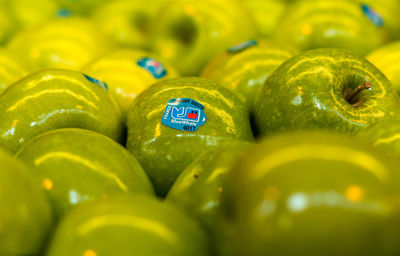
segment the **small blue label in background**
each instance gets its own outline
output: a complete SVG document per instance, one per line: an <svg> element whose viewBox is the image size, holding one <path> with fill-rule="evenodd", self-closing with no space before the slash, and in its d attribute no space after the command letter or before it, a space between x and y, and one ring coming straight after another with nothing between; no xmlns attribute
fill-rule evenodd
<svg viewBox="0 0 400 256"><path fill-rule="evenodd" d="M143 68L150 72L152 76L156 79L160 79L166 76L167 74L167 72L163 64L152 58L146 57L144 58L140 58L137 62L138 65Z"/></svg>
<svg viewBox="0 0 400 256"><path fill-rule="evenodd" d="M86 79L91 82L97 85L106 90L108 90L108 87L106 83L104 82L89 76L85 74L83 74Z"/></svg>
<svg viewBox="0 0 400 256"><path fill-rule="evenodd" d="M249 40L251 41L248 41L238 44L234 46L233 46L226 51L229 53L237 53L242 51L250 47L254 46L258 44L257 41L253 40Z"/></svg>
<svg viewBox="0 0 400 256"><path fill-rule="evenodd" d="M162 124L175 129L179 130L192 132L197 131L198 127L205 124L207 118L204 112L204 106L198 102L192 99L186 98L176 98L174 99L170 99L166 107L162 117Z"/></svg>
<svg viewBox="0 0 400 256"><path fill-rule="evenodd" d="M59 17L68 17L72 16L72 15L71 11L70 11L66 9L59 9L58 11L57 9L57 13L56 16Z"/></svg>
<svg viewBox="0 0 400 256"><path fill-rule="evenodd" d="M365 4L361 4L361 8L364 14L378 27L382 27L384 22L382 17L374 10L369 6Z"/></svg>

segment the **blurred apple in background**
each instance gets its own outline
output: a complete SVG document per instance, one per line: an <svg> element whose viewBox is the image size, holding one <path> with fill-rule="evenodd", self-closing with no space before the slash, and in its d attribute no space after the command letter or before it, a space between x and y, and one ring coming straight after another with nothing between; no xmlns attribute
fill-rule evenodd
<svg viewBox="0 0 400 256"><path fill-rule="evenodd" d="M219 238L223 253L220 255L239 256L247 255L258 256L271 255L284 256L289 255L330 256L345 255L349 256L368 255L398 255L400 251L398 240L400 223L399 201L400 191L400 178L398 170L400 163L381 154L365 143L343 134L331 134L319 132L299 132L273 137L255 145L238 159L236 164L227 176L225 188L221 196L221 225L224 231Z"/></svg>
<svg viewBox="0 0 400 256"><path fill-rule="evenodd" d="M261 36L265 37L269 37L274 33L275 29L281 18L285 18L284 14L286 10L287 4L285 1L279 0L243 0L244 5L246 6L253 15L257 23L259 32L260 32Z"/></svg>
<svg viewBox="0 0 400 256"><path fill-rule="evenodd" d="M15 19L9 12L6 8L1 8L0 6L0 45L5 45L5 44L15 32L18 28L17 23Z"/></svg>
<svg viewBox="0 0 400 256"><path fill-rule="evenodd" d="M219 83L236 92L243 98L246 103L250 106L254 103L255 97L258 90L272 73L281 63L295 54L296 50L282 42L270 40L258 40L260 41L251 40L237 45L230 48L225 52L221 54L211 61L203 71L202 76Z"/></svg>
<svg viewBox="0 0 400 256"><path fill-rule="evenodd" d="M400 10L400 1L396 0L352 0L362 5L366 6L370 6L377 16L382 19L382 26L387 32L387 37L389 40L400 39L400 20L399 16Z"/></svg>
<svg viewBox="0 0 400 256"><path fill-rule="evenodd" d="M300 53L284 62L269 78L264 85L258 92L254 106L254 116L257 132L264 136L284 131L303 129L326 129L355 134L381 120L399 115L400 101L396 91L381 71L366 60L349 51L340 49L317 49Z"/></svg>
<svg viewBox="0 0 400 256"><path fill-rule="evenodd" d="M0 93L7 87L15 82L29 74L28 73L19 63L18 64L11 54L9 54L6 50L2 49L0 49Z"/></svg>
<svg viewBox="0 0 400 256"><path fill-rule="evenodd" d="M225 187L223 181L227 174L235 163L239 155L244 153L251 144L243 141L230 141L214 149L208 151L198 158L181 173L169 192L166 199L174 203L199 221L206 229L209 234L208 237L213 250L218 246L215 244L215 229L218 224L218 220L217 215L219 211L220 203L220 196Z"/></svg>
<svg viewBox="0 0 400 256"><path fill-rule="evenodd" d="M204 152L229 140L243 140L250 141L254 139L250 125L248 110L238 96L229 90L209 80L201 78L177 78L159 82L151 86L135 98L128 113L128 132L127 149L135 155L151 179L158 195L165 196L171 186L180 173L191 163Z"/></svg>
<svg viewBox="0 0 400 256"><path fill-rule="evenodd" d="M84 16L89 14L93 12L94 9L101 4L110 1L108 0L54 0L59 6L61 8L69 11L75 14Z"/></svg>
<svg viewBox="0 0 400 256"><path fill-rule="evenodd" d="M400 41L396 41L391 43L384 45L376 49L367 55L366 58L368 60L383 72L393 85L399 94L400 92Z"/></svg>
<svg viewBox="0 0 400 256"><path fill-rule="evenodd" d="M0 255L39 255L49 235L52 224L52 217L49 204L40 189L33 181L28 169L11 155L0 149L0 245Z"/></svg>
<svg viewBox="0 0 400 256"><path fill-rule="evenodd" d="M167 0L151 0L147 1L139 0L118 0L114 1L106 1L95 9L92 16L105 34L114 39L118 44L123 46L138 47L144 49L150 49L150 43L149 39L150 33L150 26L161 6Z"/></svg>
<svg viewBox="0 0 400 256"><path fill-rule="evenodd" d="M317 48L324 48L329 47L349 49L361 55L365 55L373 49L384 43L386 39L386 31L383 27L382 20L378 18L372 8L366 5L361 5L355 1L343 0L300 0L291 4L280 24L277 26L275 37L279 40L295 45L301 50L307 50Z"/></svg>
<svg viewBox="0 0 400 256"><path fill-rule="evenodd" d="M44 70L39 72L31 74L10 86L0 95L0 113L2 113L0 121L0 145L13 152L16 152L22 144L42 133L61 128L83 128L96 131L102 133L119 142L123 143L124 133L124 127L121 112L118 105L109 92L105 83L83 74L79 72L62 70Z"/></svg>
<svg viewBox="0 0 400 256"><path fill-rule="evenodd" d="M162 79L173 78L178 76L177 72L170 63L157 55L149 52L139 50L127 49L116 49L109 52L101 57L96 59L83 69L84 73L88 74L101 80L106 81L110 91L118 102L124 115L125 116L132 101L135 97L150 85Z"/></svg>
<svg viewBox="0 0 400 256"><path fill-rule="evenodd" d="M152 197L141 195L120 195L82 205L74 209L59 225L52 239L46 254L48 256L116 255L121 256L136 255L140 256L151 255L176 256L209 256L208 246L205 234L198 224L172 205Z"/></svg>
<svg viewBox="0 0 400 256"><path fill-rule="evenodd" d="M69 18L59 18L47 23L42 24L22 31L12 39L8 45L9 51L15 55L26 67L31 73L42 69L51 68L66 69L78 71L84 66L88 64L92 59L100 56L106 52L111 46L110 42L96 27L93 23L88 20L81 18Z"/></svg>
<svg viewBox="0 0 400 256"><path fill-rule="evenodd" d="M30 27L50 20L56 18L59 8L57 4L54 0L11 0L13 1L8 1L4 4L8 11L16 20L19 29L24 28Z"/></svg>
<svg viewBox="0 0 400 256"><path fill-rule="evenodd" d="M74 206L83 202L100 198L119 193L145 193L154 196L154 190L146 174L136 159L123 147L111 139L101 134L87 130L70 128L51 131L43 134L26 143L18 152L16 156L31 168L31 173L37 183L47 194L52 205L55 217L58 220Z"/></svg>
<svg viewBox="0 0 400 256"><path fill-rule="evenodd" d="M207 63L215 56L234 44L255 38L258 34L255 21L243 4L237 0L170 0L165 3L160 12L154 19L152 30L152 43L154 51L169 60L176 65L180 74L185 75L198 75Z"/></svg>

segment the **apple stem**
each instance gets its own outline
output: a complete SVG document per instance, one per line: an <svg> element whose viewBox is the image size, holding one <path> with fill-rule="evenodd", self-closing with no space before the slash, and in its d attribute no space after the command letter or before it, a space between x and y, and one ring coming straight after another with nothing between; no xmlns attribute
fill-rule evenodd
<svg viewBox="0 0 400 256"><path fill-rule="evenodd" d="M372 88L372 86L371 82L366 82L356 87L355 89L346 91L345 96L346 101L350 103L351 105L356 106L358 105L358 102L354 102L355 97L362 91L366 89L368 89Z"/></svg>

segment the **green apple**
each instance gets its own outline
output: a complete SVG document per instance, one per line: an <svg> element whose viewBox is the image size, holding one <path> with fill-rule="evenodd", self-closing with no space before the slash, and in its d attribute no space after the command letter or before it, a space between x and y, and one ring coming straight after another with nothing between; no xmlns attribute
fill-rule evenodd
<svg viewBox="0 0 400 256"><path fill-rule="evenodd" d="M7 87L15 82L20 79L28 75L28 73L13 57L13 56L3 49L0 49L0 93Z"/></svg>
<svg viewBox="0 0 400 256"><path fill-rule="evenodd" d="M360 4L369 6L373 11L377 18L382 20L382 27L387 30L388 35L387 36L389 40L398 39L400 38L400 21L399 17L400 9L400 1L396 0L353 0Z"/></svg>
<svg viewBox="0 0 400 256"><path fill-rule="evenodd" d="M166 199L174 203L199 221L206 229L210 234L210 242L214 243L213 231L217 223L217 214L219 210L221 193L224 189L224 185L223 180L235 162L239 155L243 153L252 144L242 141L232 141L224 144L219 147L210 150L198 158L181 173L169 192Z"/></svg>
<svg viewBox="0 0 400 256"><path fill-rule="evenodd" d="M287 59L293 56L297 52L293 48L281 42L270 40L261 40L259 41L251 40L232 47L218 56L206 66L202 74L203 77L216 81L238 93L249 105L253 104L258 89L264 84L266 80L279 65Z"/></svg>
<svg viewBox="0 0 400 256"><path fill-rule="evenodd" d="M23 62L29 71L33 72L49 68L66 69L78 71L94 58L102 55L110 48L110 41L98 30L94 24L88 20L81 18L71 18L59 18L47 23L41 24L22 31L12 39L8 45L8 49Z"/></svg>
<svg viewBox="0 0 400 256"><path fill-rule="evenodd" d="M237 0L170 0L164 6L154 20L152 31L153 50L173 63L177 66L179 72L183 75L197 75L212 58L232 45L251 39L257 36L256 25L251 15L247 11L244 5Z"/></svg>
<svg viewBox="0 0 400 256"><path fill-rule="evenodd" d="M254 105L254 117L257 131L263 135L289 130L306 128L311 129L327 129L354 134L384 118L399 115L399 97L387 78L374 66L366 60L348 51L339 49L317 49L304 52L287 60L272 74L258 93Z"/></svg>
<svg viewBox="0 0 400 256"><path fill-rule="evenodd" d="M145 51L129 49L115 49L95 60L83 69L84 72L103 81L107 81L107 84L111 92L119 104L124 115L125 116L132 101L135 97L151 84L155 83L161 79L165 79L177 77L178 75L176 71L169 62L161 58L155 54Z"/></svg>
<svg viewBox="0 0 400 256"><path fill-rule="evenodd" d="M383 150L390 156L396 157L400 159L400 118L389 118L379 122L373 126L365 130L358 134L359 137L369 142L373 145Z"/></svg>
<svg viewBox="0 0 400 256"><path fill-rule="evenodd" d="M366 58L368 60L383 72L385 75L393 85L399 94L400 92L400 41L396 41L382 46L376 49L367 55Z"/></svg>
<svg viewBox="0 0 400 256"><path fill-rule="evenodd" d="M386 36L386 31L380 22L375 19L371 9L365 10L363 6L353 1L345 0L300 0L292 4L276 29L275 37L279 40L287 42L295 45L301 50L330 47L348 49L364 56L373 49L385 42Z"/></svg>
<svg viewBox="0 0 400 256"><path fill-rule="evenodd" d="M271 36L274 32L277 25L280 21L284 14L286 10L287 4L285 1L279 0L243 0L244 4L254 16L258 26L258 29L263 37L267 37Z"/></svg>
<svg viewBox="0 0 400 256"><path fill-rule="evenodd" d="M104 135L88 130L71 128L47 132L25 143L15 155L31 168L31 174L47 194L52 204L55 217L59 219L74 206L83 202L105 197L118 193L146 193L154 196L154 191L146 174L136 159L122 146Z"/></svg>
<svg viewBox="0 0 400 256"><path fill-rule="evenodd" d="M282 256L286 255L331 256L343 255L352 256L399 255L400 251L398 240L400 233L400 178L398 170L400 163L380 154L370 146L347 135L316 132L298 132L270 138L253 147L239 158L227 177L224 191L221 196L221 234L222 255L237 256L249 255L256 256L273 255Z"/></svg>
<svg viewBox="0 0 400 256"><path fill-rule="evenodd" d="M56 3L62 8L78 15L82 16L86 16L90 14L99 6L103 3L110 1L108 0L55 0Z"/></svg>
<svg viewBox="0 0 400 256"><path fill-rule="evenodd" d="M13 0L11 1L7 1L6 5L7 9L16 20L19 28L24 28L31 27L40 23L48 21L57 17L57 12L59 8L54 0L37 0L33 1L29 0Z"/></svg>
<svg viewBox="0 0 400 256"><path fill-rule="evenodd" d="M79 256L110 255L127 256L131 255L142 256L156 255L171 256L209 256L208 247L205 235L196 222L168 203L162 202L155 198L143 195L120 195L89 203L76 208L60 223L53 237L47 252L46 256Z"/></svg>
<svg viewBox="0 0 400 256"><path fill-rule="evenodd" d="M228 140L238 139L252 141L253 137L249 119L248 109L238 96L229 90L209 80L201 78L178 78L162 81L151 86L136 97L132 104L127 116L128 132L127 149L135 155L151 179L157 193L162 196L166 194L179 174L192 162L204 152Z"/></svg>
<svg viewBox="0 0 400 256"><path fill-rule="evenodd" d="M122 143L124 131L122 115L118 105L114 99L109 93L105 83L79 72L63 70L45 70L31 74L10 86L0 95L0 111L1 115L0 124L0 145L15 153L25 141L26 142L44 132L61 128L82 128L96 131L104 134L117 141Z"/></svg>
<svg viewBox="0 0 400 256"><path fill-rule="evenodd" d="M102 29L105 34L113 38L118 43L123 46L138 47L144 49L149 49L150 45L149 37L150 35L150 25L160 7L166 0L152 0L148 1L138 0L116 0L114 1L105 2L95 10L92 16Z"/></svg>
<svg viewBox="0 0 400 256"><path fill-rule="evenodd" d="M33 181L29 174L29 170L24 165L18 161L10 154L0 149L0 230L0 255L8 256L9 255L39 255L46 240L52 225L52 217L49 205L44 195L40 189Z"/></svg>
<svg viewBox="0 0 400 256"><path fill-rule="evenodd" d="M16 30L17 30L18 26L16 25L16 21L15 19L4 6L0 5L0 45L4 45L13 35Z"/></svg>

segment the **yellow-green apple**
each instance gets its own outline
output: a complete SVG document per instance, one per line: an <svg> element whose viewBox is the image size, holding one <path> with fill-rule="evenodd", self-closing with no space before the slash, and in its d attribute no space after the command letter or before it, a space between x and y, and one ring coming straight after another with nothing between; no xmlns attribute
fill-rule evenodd
<svg viewBox="0 0 400 256"><path fill-rule="evenodd" d="M152 255L175 256L210 256L205 234L198 224L174 206L166 202L162 202L155 198L143 195L120 195L78 206L62 220L55 233L48 248L46 256L72 256L113 255L124 256L133 255L148 256Z"/></svg>
<svg viewBox="0 0 400 256"><path fill-rule="evenodd" d="M52 217L50 207L46 199L39 186L36 185L29 173L30 170L10 154L0 149L0 241L0 255L8 256L11 255L40 255L52 227Z"/></svg>
<svg viewBox="0 0 400 256"><path fill-rule="evenodd" d="M258 35L255 22L253 18L242 3L237 0L171 0L166 2L164 6L154 20L152 28L152 38L153 50L173 63L182 75L197 75L212 58L230 46L240 42L252 39Z"/></svg>
<svg viewBox="0 0 400 256"><path fill-rule="evenodd" d="M400 104L398 94L382 72L365 59L349 51L340 49L317 49L301 53L287 60L278 67L258 92L254 106L254 116L257 132L264 136L274 133L291 130L302 129L326 129L355 134L382 119L399 115Z"/></svg>
<svg viewBox="0 0 400 256"><path fill-rule="evenodd" d="M82 128L96 131L105 135L119 142L123 143L124 129L122 115L118 105L109 92L105 83L79 72L63 70L45 70L29 75L8 87L0 96L0 111L1 115L0 124L0 145L15 153L22 144L42 133L61 128Z"/></svg>
<svg viewBox="0 0 400 256"><path fill-rule="evenodd" d="M11 40L7 47L15 56L19 58L29 71L33 72L48 68L53 68L74 70L78 71L94 58L100 56L108 50L111 44L108 39L96 27L92 22L86 19L70 17L71 18L59 18L47 23L41 24L22 31Z"/></svg>
<svg viewBox="0 0 400 256"><path fill-rule="evenodd" d="M111 92L119 104L124 116L125 116L133 99L146 88L150 85L157 82L162 79L174 78L178 76L177 72L173 66L167 61L153 53L139 50L127 49L116 49L109 52L101 57L96 59L83 69L84 72L103 81L107 81L107 84Z"/></svg>
<svg viewBox="0 0 400 256"><path fill-rule="evenodd" d="M159 82L149 87L134 99L127 116L128 132L127 149L135 155L149 176L158 194L162 196L166 194L179 174L192 162L204 152L229 140L253 140L253 135L251 130L248 110L246 106L237 95L224 87L209 80L201 78L176 78Z"/></svg>
<svg viewBox="0 0 400 256"><path fill-rule="evenodd" d="M345 255L354 256L398 255L400 251L398 240L400 233L400 176L398 170L400 163L376 151L373 147L348 135L317 132L297 132L269 138L256 145L240 156L225 180L225 188L221 195L220 220L217 230L221 231L218 244L221 245L221 255L238 256L248 255L257 256L271 255L282 256L290 255L329 256Z"/></svg>
<svg viewBox="0 0 400 256"><path fill-rule="evenodd" d="M120 193L145 193L154 196L154 191L146 174L134 156L123 147L111 139L101 134L88 130L72 128L51 131L38 136L23 145L16 155L20 159L30 168L35 181L46 193L51 203L55 217L58 221L73 207L80 203Z"/></svg>

